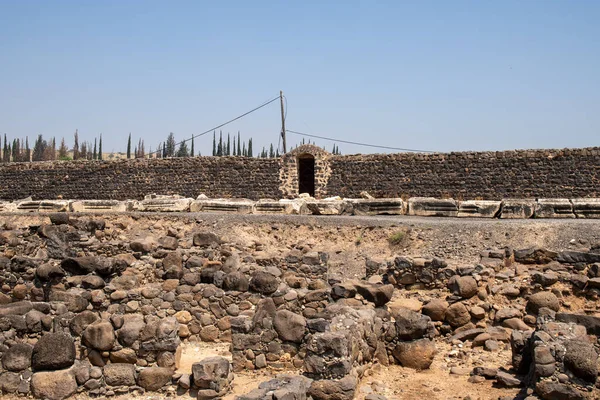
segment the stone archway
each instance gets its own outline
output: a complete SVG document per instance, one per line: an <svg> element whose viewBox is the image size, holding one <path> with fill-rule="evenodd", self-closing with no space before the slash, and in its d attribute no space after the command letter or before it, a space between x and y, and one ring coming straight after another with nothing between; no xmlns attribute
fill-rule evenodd
<svg viewBox="0 0 600 400"><path fill-rule="evenodd" d="M326 187L331 173L331 169L329 165L329 159L331 155L323 149L311 144L306 144L298 147L283 155L281 159L281 165L279 173L280 183L280 190L284 198L295 198L301 193L307 193L312 197L319 199L327 195Z"/></svg>

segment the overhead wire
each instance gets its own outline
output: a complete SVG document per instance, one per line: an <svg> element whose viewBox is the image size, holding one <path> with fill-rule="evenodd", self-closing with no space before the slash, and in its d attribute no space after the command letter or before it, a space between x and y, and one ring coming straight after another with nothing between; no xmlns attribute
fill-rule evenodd
<svg viewBox="0 0 600 400"><path fill-rule="evenodd" d="M384 149L401 151L412 152L431 153L435 153L435 151L423 150L403 148L387 146L370 144L351 141L332 138L317 135L291 130L286 129L286 132L298 135L326 140L343 143L356 145L368 147Z"/></svg>
<svg viewBox="0 0 600 400"><path fill-rule="evenodd" d="M207 130L199 134L195 135L188 139L182 141L175 144L175 146L181 145L181 144L198 137L200 137L216 130L248 115L272 103L281 98L278 96L256 107L251 110L240 115L228 121L217 126ZM159 150L146 154L146 156L149 156L153 154L158 153Z"/></svg>

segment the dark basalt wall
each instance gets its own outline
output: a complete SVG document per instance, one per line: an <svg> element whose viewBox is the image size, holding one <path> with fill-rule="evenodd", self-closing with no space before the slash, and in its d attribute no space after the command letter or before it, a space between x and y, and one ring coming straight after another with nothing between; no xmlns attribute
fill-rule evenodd
<svg viewBox="0 0 600 400"><path fill-rule="evenodd" d="M325 153L316 155L316 163L322 166L322 172L315 181L317 196L359 197L362 190L378 197L413 197L417 196L448 197L459 199L546 198L558 197L571 198L600 197L600 148L555 150L522 150L498 152L473 152L422 154L384 154L336 156ZM297 194L295 158L267 159L236 157L198 157L186 158L104 161L67 161L0 164L0 200L14 200L31 196L35 199L52 199L61 196L66 199L141 199L147 194L177 194L190 197L203 193L210 197L229 197L250 199L292 197Z"/></svg>
<svg viewBox="0 0 600 400"><path fill-rule="evenodd" d="M149 193L166 194L177 194L194 198L202 193L210 197L258 198L279 198L279 161L275 159L256 159L237 157L197 157L193 158L145 159L110 161L66 161L1 164L0 169L0 199L13 200L31 196L35 199L53 199L61 196L66 199L113 199L117 200L140 199Z"/></svg>
<svg viewBox="0 0 600 400"><path fill-rule="evenodd" d="M440 154L410 154L331 156L329 162L332 172L325 190L328 195L338 195L344 197L357 197L364 190L377 197L410 197L419 196L443 198L448 197L459 199L482 199L499 200L503 198L600 197L600 147L579 149L549 150L524 150L497 152L467 152Z"/></svg>

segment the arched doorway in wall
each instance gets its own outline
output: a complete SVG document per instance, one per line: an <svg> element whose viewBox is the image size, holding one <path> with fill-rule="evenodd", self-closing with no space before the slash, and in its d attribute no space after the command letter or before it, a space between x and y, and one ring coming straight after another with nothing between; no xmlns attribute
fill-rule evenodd
<svg viewBox="0 0 600 400"><path fill-rule="evenodd" d="M303 153L298 156L298 193L308 193L311 197L315 197L315 159L313 155L307 153Z"/></svg>

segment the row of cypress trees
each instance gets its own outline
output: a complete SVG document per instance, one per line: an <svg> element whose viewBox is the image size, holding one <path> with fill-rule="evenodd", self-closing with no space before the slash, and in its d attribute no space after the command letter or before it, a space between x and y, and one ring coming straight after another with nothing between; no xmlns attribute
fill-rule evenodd
<svg viewBox="0 0 600 400"><path fill-rule="evenodd" d="M63 136L60 145L57 149L55 136L48 140L44 139L42 134L38 135L34 144L33 149L30 148L28 136L24 140L18 138L10 141L4 133L3 142L0 136L0 146L2 149L0 156L0 162L28 162L32 161L73 160L83 159L84 160L103 160L102 143L102 135L94 139L93 147L91 142L82 142L80 146L78 131L76 130L74 134L74 146L70 152Z"/></svg>

